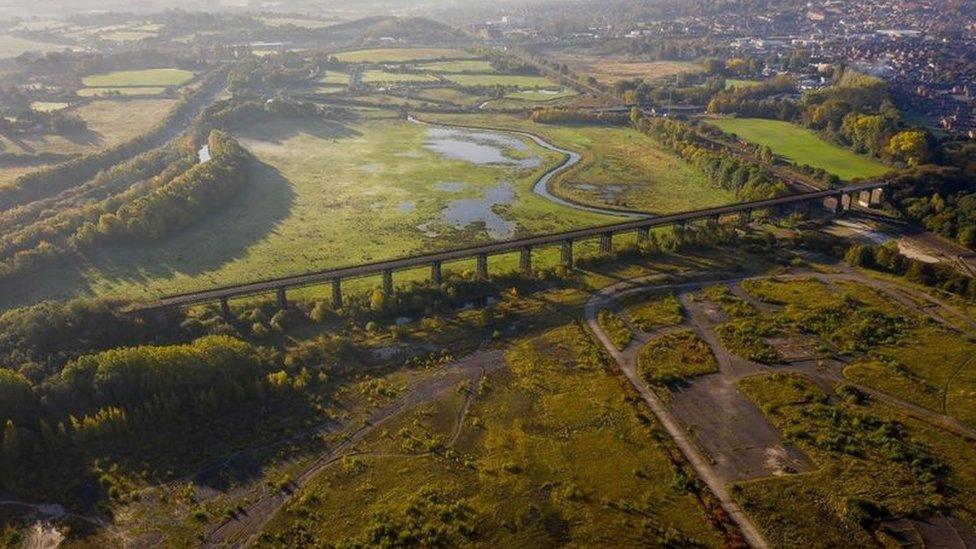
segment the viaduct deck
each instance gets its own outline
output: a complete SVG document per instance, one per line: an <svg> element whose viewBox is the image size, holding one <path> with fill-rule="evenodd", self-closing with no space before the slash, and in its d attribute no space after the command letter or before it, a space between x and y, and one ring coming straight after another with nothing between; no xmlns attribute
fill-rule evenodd
<svg viewBox="0 0 976 549"><path fill-rule="evenodd" d="M131 311L148 311L220 301L225 307L228 299L275 292L284 304L285 289L328 283L333 285L333 304L341 306L340 280L382 274L385 288L392 289L392 272L424 266L432 266L432 278L436 284L440 282L440 266L445 262L477 258L479 274L487 274L487 259L489 255L521 251L523 271L529 268L531 248L562 244L564 262L572 263L572 242L600 236L602 251L611 251L611 239L614 234L637 231L639 237L647 235L650 229L693 222L699 220L717 220L722 216L738 214L748 216L754 210L774 209L778 211L818 202L833 201L828 208L834 211L851 208L858 197L867 194L869 202L875 203L889 183L875 181L854 184L839 188L791 195L654 217L465 247L301 274L257 281L168 296L155 301L132 305Z"/></svg>

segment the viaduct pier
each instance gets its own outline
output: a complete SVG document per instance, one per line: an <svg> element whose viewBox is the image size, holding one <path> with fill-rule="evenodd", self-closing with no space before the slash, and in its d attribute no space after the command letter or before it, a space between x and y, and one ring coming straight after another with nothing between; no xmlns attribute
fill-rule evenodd
<svg viewBox="0 0 976 549"><path fill-rule="evenodd" d="M151 312L170 308L218 302L225 312L229 311L229 300L249 296L275 293L282 308L287 306L287 289L326 284L332 285L332 306L337 309L343 306L342 281L353 278L381 275L384 290L389 294L394 290L394 272L426 266L430 267L430 280L435 284L442 283L442 265L447 262L475 259L477 277L487 278L489 256L498 254L519 252L519 269L524 273L531 273L533 249L557 245L561 251L561 263L569 267L573 265L574 243L588 239L598 238L601 252L612 253L614 236L624 233L636 233L638 244L647 240L652 229L679 226L698 221L718 224L724 217L742 225L749 223L754 211L769 210L779 215L819 208L833 214L838 214L858 206L867 207L880 204L889 184L875 181L854 184L838 188L690 211L650 218L637 219L611 224L409 256L369 263L221 287L164 297L156 301L132 305L130 312Z"/></svg>

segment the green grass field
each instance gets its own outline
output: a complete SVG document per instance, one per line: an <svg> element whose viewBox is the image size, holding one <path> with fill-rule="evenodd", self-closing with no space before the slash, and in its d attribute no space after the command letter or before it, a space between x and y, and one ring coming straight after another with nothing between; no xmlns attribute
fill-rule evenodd
<svg viewBox="0 0 976 549"><path fill-rule="evenodd" d="M518 117L499 115L427 115L430 119L463 124L505 128L536 133L558 146L579 152L584 156L579 166L552 181L552 188L558 195L584 204L602 206L608 205L646 211L661 214L732 203L736 201L732 192L714 187L700 174L679 157L659 148L652 139L629 128L594 126L568 126L537 124Z"/></svg>
<svg viewBox="0 0 976 549"><path fill-rule="evenodd" d="M750 87L755 86L761 83L760 81L756 80L736 79L732 78L726 78L725 81L725 89L729 89Z"/></svg>
<svg viewBox="0 0 976 549"><path fill-rule="evenodd" d="M62 135L45 135L21 137L15 140L0 136L0 147L4 151L24 155L46 153L69 154L84 154L116 145L144 133L160 122L173 106L174 100L154 99L125 101L97 100L67 111L87 121L88 131ZM14 177L31 170L19 168L0 169L0 182L12 180ZM33 169L45 166L38 163Z"/></svg>
<svg viewBox="0 0 976 549"><path fill-rule="evenodd" d="M30 104L30 109L40 112L53 112L62 110L68 108L69 104L64 102L53 102L35 101Z"/></svg>
<svg viewBox="0 0 976 549"><path fill-rule="evenodd" d="M708 121L728 133L733 133L747 141L769 146L775 154L790 162L800 165L804 164L827 170L845 180L876 177L892 169L879 161L856 153L825 141L812 131L784 121L761 119L741 118L743 119L717 119Z"/></svg>
<svg viewBox="0 0 976 549"><path fill-rule="evenodd" d="M425 82L432 82L436 80L434 77L427 74L405 73L398 73L386 72L378 70L368 70L363 73L362 78L362 82L367 84L380 83L402 83Z"/></svg>
<svg viewBox="0 0 976 549"><path fill-rule="evenodd" d="M193 78L194 72L173 68L159 68L155 69L115 71L110 73L91 75L83 78L83 84L88 88L105 87L147 87L176 86L184 84Z"/></svg>
<svg viewBox="0 0 976 549"><path fill-rule="evenodd" d="M547 78L540 76L510 75L495 74L450 74L445 76L446 79L462 86L471 87L482 87L499 85L523 88L543 88L556 86L556 84Z"/></svg>
<svg viewBox="0 0 976 549"><path fill-rule="evenodd" d="M443 48L383 48L381 49L372 49L343 52L336 55L340 61L362 63L368 62L379 63L395 63L411 61L420 61L444 59L457 59L476 58L474 54L459 49Z"/></svg>
<svg viewBox="0 0 976 549"><path fill-rule="evenodd" d="M110 87L84 88L76 91L76 94L81 97L111 97L117 95L129 97L140 97L158 95L163 93L168 89L164 87L144 86L135 86L133 87Z"/></svg>
<svg viewBox="0 0 976 549"><path fill-rule="evenodd" d="M674 450L658 440L637 416L644 412L628 401L620 381L590 357L591 342L572 325L518 342L508 353L509 372L491 376L477 391L458 439L451 449L447 449L462 401L455 390L393 422L381 436L371 436L360 445L361 455L324 471L273 518L258 541L259 547L323 542L343 546L374 541L379 523L393 536L410 529L429 532L438 529L442 546L549 547L571 543L578 546L721 546L723 541L694 497L678 488L677 479L688 474L671 463ZM455 509L449 515L438 510Z"/></svg>
<svg viewBox="0 0 976 549"><path fill-rule="evenodd" d="M494 69L488 61L476 59L458 60L427 63L418 66L417 68L431 72L446 73L458 73L462 72L479 73L493 73Z"/></svg>
<svg viewBox="0 0 976 549"><path fill-rule="evenodd" d="M44 53L63 50L66 46L50 43L41 42L8 35L0 35L0 59L4 59L16 57L26 52L37 52Z"/></svg>
<svg viewBox="0 0 976 549"><path fill-rule="evenodd" d="M276 16L274 17L259 17L257 19L266 25L272 27L293 26L306 29L320 29L335 25L337 22L317 19L293 17Z"/></svg>
<svg viewBox="0 0 976 549"><path fill-rule="evenodd" d="M575 91L567 89L554 89L550 90L529 90L514 92L504 96L510 99L517 99L535 102L544 102L557 100L578 95Z"/></svg>
<svg viewBox="0 0 976 549"><path fill-rule="evenodd" d="M256 158L255 179L242 197L202 223L167 240L147 245L109 247L90 254L78 267L47 270L41 279L31 281L33 297L91 294L147 298L175 292L359 263L441 248L451 248L489 239L481 219L490 219L514 230L514 236L613 222L616 218L580 212L554 204L530 192L534 181L559 157L525 142L526 151L508 151L516 156L539 155L543 164L535 168L473 163L449 158L427 148L428 128L401 120L367 118L353 125L280 118L240 130L237 135ZM488 193L509 195L510 205L500 202L475 217L472 224L457 223L468 211L486 208L480 198ZM451 206L459 218L442 217ZM400 281L412 275L397 273ZM425 269L411 276L427 275ZM499 183L510 182L510 190Z"/></svg>
<svg viewBox="0 0 976 549"><path fill-rule="evenodd" d="M641 350L638 357L638 366L640 374L649 384L667 384L685 379L718 371L718 364L709 346L689 329L666 334L647 343Z"/></svg>

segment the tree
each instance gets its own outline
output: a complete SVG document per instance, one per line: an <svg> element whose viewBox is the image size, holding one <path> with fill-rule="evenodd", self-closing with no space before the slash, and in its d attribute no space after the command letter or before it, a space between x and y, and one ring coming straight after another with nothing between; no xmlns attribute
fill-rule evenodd
<svg viewBox="0 0 976 549"><path fill-rule="evenodd" d="M20 444L18 431L12 420L7 419L3 435L3 456L7 463L12 463L18 460L20 456Z"/></svg>
<svg viewBox="0 0 976 549"><path fill-rule="evenodd" d="M921 129L908 129L900 132L894 135L889 142L886 151L891 157L902 161L911 166L915 166L927 162L931 156L931 150L928 133Z"/></svg>

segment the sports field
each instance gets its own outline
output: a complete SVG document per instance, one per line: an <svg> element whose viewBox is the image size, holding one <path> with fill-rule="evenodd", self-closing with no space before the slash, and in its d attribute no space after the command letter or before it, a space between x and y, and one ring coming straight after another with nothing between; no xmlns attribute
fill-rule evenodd
<svg viewBox="0 0 976 549"><path fill-rule="evenodd" d="M172 86L182 85L193 78L194 72L173 68L158 68L154 69L116 71L102 74L91 75L84 78L82 83L87 87L145 87Z"/></svg>
<svg viewBox="0 0 976 549"><path fill-rule="evenodd" d="M885 173L891 169L879 161L827 142L820 138L815 132L787 122L774 120L747 118L719 119L708 121L728 133L734 133L746 141L769 146L775 154L790 162L800 165L808 165L826 170L845 180L876 177Z"/></svg>
<svg viewBox="0 0 976 549"><path fill-rule="evenodd" d="M383 48L381 49L372 49L343 52L336 55L339 60L347 62L354 62L395 63L399 62L446 59L461 59L476 58L474 54L459 49L445 48Z"/></svg>

